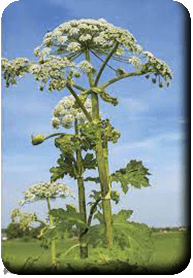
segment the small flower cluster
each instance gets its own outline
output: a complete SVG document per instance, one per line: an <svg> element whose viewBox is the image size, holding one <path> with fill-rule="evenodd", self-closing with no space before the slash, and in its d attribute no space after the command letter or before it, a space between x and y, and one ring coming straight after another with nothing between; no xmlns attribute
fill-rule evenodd
<svg viewBox="0 0 193 278"><path fill-rule="evenodd" d="M51 91L55 90L59 90L59 91L65 88L67 83L67 79L66 74L70 73L71 71L74 75L78 71L76 71L74 63L65 57L64 58L56 57L50 57L41 61L43 62L39 61L39 64L32 64L29 69L30 72L34 75L35 75L36 80L46 84L49 80L48 90ZM42 88L43 90L43 85Z"/></svg>
<svg viewBox="0 0 193 278"><path fill-rule="evenodd" d="M140 58L133 56L134 57L130 57L128 60L128 62L132 64L135 68L140 68L142 65Z"/></svg>
<svg viewBox="0 0 193 278"><path fill-rule="evenodd" d="M65 128L71 128L75 119L80 120L78 121L82 122L86 121L86 118L84 114L80 108L75 108L75 101L74 97L70 95L65 97L61 100L58 103L55 108L53 112L53 116L51 124L52 124L52 127L57 129L58 128L61 126ZM88 112L91 112L91 100L87 98L87 99L84 104L84 105Z"/></svg>
<svg viewBox="0 0 193 278"><path fill-rule="evenodd" d="M16 208L17 209L14 209L11 213L11 217L12 221L19 223L22 229L25 230L34 222L37 220L37 216L34 214L28 214L23 212Z"/></svg>
<svg viewBox="0 0 193 278"><path fill-rule="evenodd" d="M24 193L24 200L20 202L20 205L23 205L27 202L32 202L43 199L48 198L56 198L60 197L61 198L65 198L68 194L68 196L73 197L73 195L69 187L66 185L62 183L56 182L39 182L41 183L37 184L34 185L25 192Z"/></svg>
<svg viewBox="0 0 193 278"><path fill-rule="evenodd" d="M30 73L34 75L36 80L41 82L40 90L44 90L43 89L46 83L48 83L48 90L50 91L57 90L61 90L65 88L67 83L67 79L70 73L71 76L79 77L80 75L76 68L75 64L65 57L64 58L56 57L49 57L45 58L45 55L42 54L42 55L39 59L38 63L33 62L29 62L26 58L19 58L9 61L8 59L2 58L2 64L1 66L6 84L7 88L10 85L16 85L17 83L16 77L23 77L26 73ZM49 53L47 48L43 50L45 54L45 52Z"/></svg>
<svg viewBox="0 0 193 278"><path fill-rule="evenodd" d="M82 72L87 74L91 72L93 70L93 66L87 61L85 60L81 62L76 66L79 67Z"/></svg>
<svg viewBox="0 0 193 278"><path fill-rule="evenodd" d="M24 58L17 58L11 61L5 58L2 58L1 61L1 66L4 76L4 78L6 82L6 86L9 87L9 85L16 85L17 83L16 77L23 77L28 71L31 64L28 59Z"/></svg>
<svg viewBox="0 0 193 278"><path fill-rule="evenodd" d="M172 79L172 72L170 68L161 60L155 57L152 53L148 51L144 51L143 54L146 58L148 65L156 70L155 73L155 78L152 79L152 82L155 83L156 83L156 81L157 77L162 76L165 80L167 87L169 84L169 80ZM163 85L161 81L159 79L159 86L162 87ZM146 78L150 77L147 74Z"/></svg>

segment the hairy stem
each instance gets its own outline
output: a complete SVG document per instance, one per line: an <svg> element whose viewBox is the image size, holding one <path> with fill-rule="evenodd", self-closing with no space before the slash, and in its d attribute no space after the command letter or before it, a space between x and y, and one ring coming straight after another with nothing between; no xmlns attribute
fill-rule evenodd
<svg viewBox="0 0 193 278"><path fill-rule="evenodd" d="M79 150L76 150L76 162L78 175L77 179L78 187L78 193L79 207L79 211L81 215L82 215L84 220L85 226L87 225L86 204L85 190L83 178L83 167L82 162L81 149L77 149ZM88 240L87 235L85 235L79 237L80 245L80 257L83 258L87 258L88 256ZM76 118L75 121L75 133L77 136L79 132L78 127L78 123ZM82 232L83 229L80 230L80 234L81 236Z"/></svg>
<svg viewBox="0 0 193 278"><path fill-rule="evenodd" d="M52 265L55 265L56 263L56 240L57 239L53 238L51 240L51 261ZM50 198L46 198L48 211L49 215L50 226L51 225L55 224L53 223L53 219L52 215L50 215L51 206L50 205Z"/></svg>

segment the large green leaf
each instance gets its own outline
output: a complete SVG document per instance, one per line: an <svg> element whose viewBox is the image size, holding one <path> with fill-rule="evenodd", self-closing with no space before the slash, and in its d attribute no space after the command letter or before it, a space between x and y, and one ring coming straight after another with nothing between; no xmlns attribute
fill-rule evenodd
<svg viewBox="0 0 193 278"><path fill-rule="evenodd" d="M119 246L119 248L128 254L128 261L132 264L141 264L139 265L147 264L151 257L153 250L154 250L153 245L152 232L150 228L146 225L141 223L132 222L128 222L127 219L131 216L132 212L131 210L121 210L117 215L113 215L113 226L114 246ZM103 221L103 217L102 213L98 213L94 216L100 223L99 225L91 226L89 234L89 240L93 247L105 247L105 226Z"/></svg>
<svg viewBox="0 0 193 278"><path fill-rule="evenodd" d="M122 168L116 171L115 173L111 174L111 181L113 181L120 182L123 192L126 194L128 190L128 186L130 185L136 188L147 187L150 185L147 176L150 175L149 170L143 166L142 161L131 160L127 165L125 168Z"/></svg>
<svg viewBox="0 0 193 278"><path fill-rule="evenodd" d="M70 205L66 205L66 210L60 208L58 209L52 209L50 212L50 216L51 214L54 218L54 222L58 230L62 230L64 231L70 229L75 225L78 227L76 228L84 228L85 226L83 215L76 211L76 209Z"/></svg>

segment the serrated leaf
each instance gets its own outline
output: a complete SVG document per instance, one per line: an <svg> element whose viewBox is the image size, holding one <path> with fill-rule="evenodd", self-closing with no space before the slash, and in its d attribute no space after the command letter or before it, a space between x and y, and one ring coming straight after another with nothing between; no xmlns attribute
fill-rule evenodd
<svg viewBox="0 0 193 278"><path fill-rule="evenodd" d="M52 209L50 212L50 216L51 214L54 218L54 222L56 223L56 228L58 229L62 229L65 231L66 229L70 229L75 225L78 227L76 228L81 228L85 227L85 224L83 216L79 212L78 213L74 207L68 205L66 210L59 208L61 209Z"/></svg>
<svg viewBox="0 0 193 278"><path fill-rule="evenodd" d="M95 159L93 154L89 153L88 152L84 158L83 160L82 158L82 162L84 170L89 169L95 169L97 165L97 163L96 159Z"/></svg>
<svg viewBox="0 0 193 278"><path fill-rule="evenodd" d="M146 176L151 174L147 171L149 170L143 166L142 161L131 160L127 165L125 168L122 168L111 175L111 181L113 181L120 182L123 192L126 194L128 190L128 186L130 185L136 188L146 187L150 186L149 181L149 180Z"/></svg>
<svg viewBox="0 0 193 278"><path fill-rule="evenodd" d="M97 183L101 182L100 181L99 177L88 177L83 180L85 181L89 181Z"/></svg>
<svg viewBox="0 0 193 278"><path fill-rule="evenodd" d="M119 214L115 214L114 213L113 218L114 223L118 222L122 222L127 220L133 213L133 211L131 210L122 210L117 213Z"/></svg>
<svg viewBox="0 0 193 278"><path fill-rule="evenodd" d="M70 154L63 154L59 156L61 157L57 160L57 164L58 162L59 166L52 167L50 170L50 173L52 173L51 180L52 182L62 178L65 176L63 175L69 175L74 178L76 177L76 167L73 156Z"/></svg>
<svg viewBox="0 0 193 278"><path fill-rule="evenodd" d="M113 229L114 245L118 245L122 249L126 250L128 254L128 259L131 264L137 264L142 265L148 263L151 257L153 250L153 243L152 232L150 228L146 224L133 222L128 222L127 219L131 216L132 212L131 210L121 210L117 215L113 215ZM105 226L103 220L103 216L101 212L95 214L95 218L101 223L98 225L92 226L89 233L89 240L93 247L105 247Z"/></svg>

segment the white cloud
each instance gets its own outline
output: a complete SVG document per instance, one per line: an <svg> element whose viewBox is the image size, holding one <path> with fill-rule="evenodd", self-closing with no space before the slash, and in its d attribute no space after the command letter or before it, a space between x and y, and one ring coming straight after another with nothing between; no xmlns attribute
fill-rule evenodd
<svg viewBox="0 0 193 278"><path fill-rule="evenodd" d="M124 108L122 109L127 109L128 111L129 112L133 114L134 113L136 113L145 112L149 110L149 106L148 103L142 102L138 100L130 98L121 98L120 101L120 105Z"/></svg>
<svg viewBox="0 0 193 278"><path fill-rule="evenodd" d="M179 132L166 132L166 133L159 134L161 135L151 137L144 140L132 143L126 143L121 145L114 148L113 148L112 152L114 153L121 152L119 151L124 152L129 149L154 149L154 150L159 147L161 143L167 143L177 141L179 141L183 139L184 134Z"/></svg>

